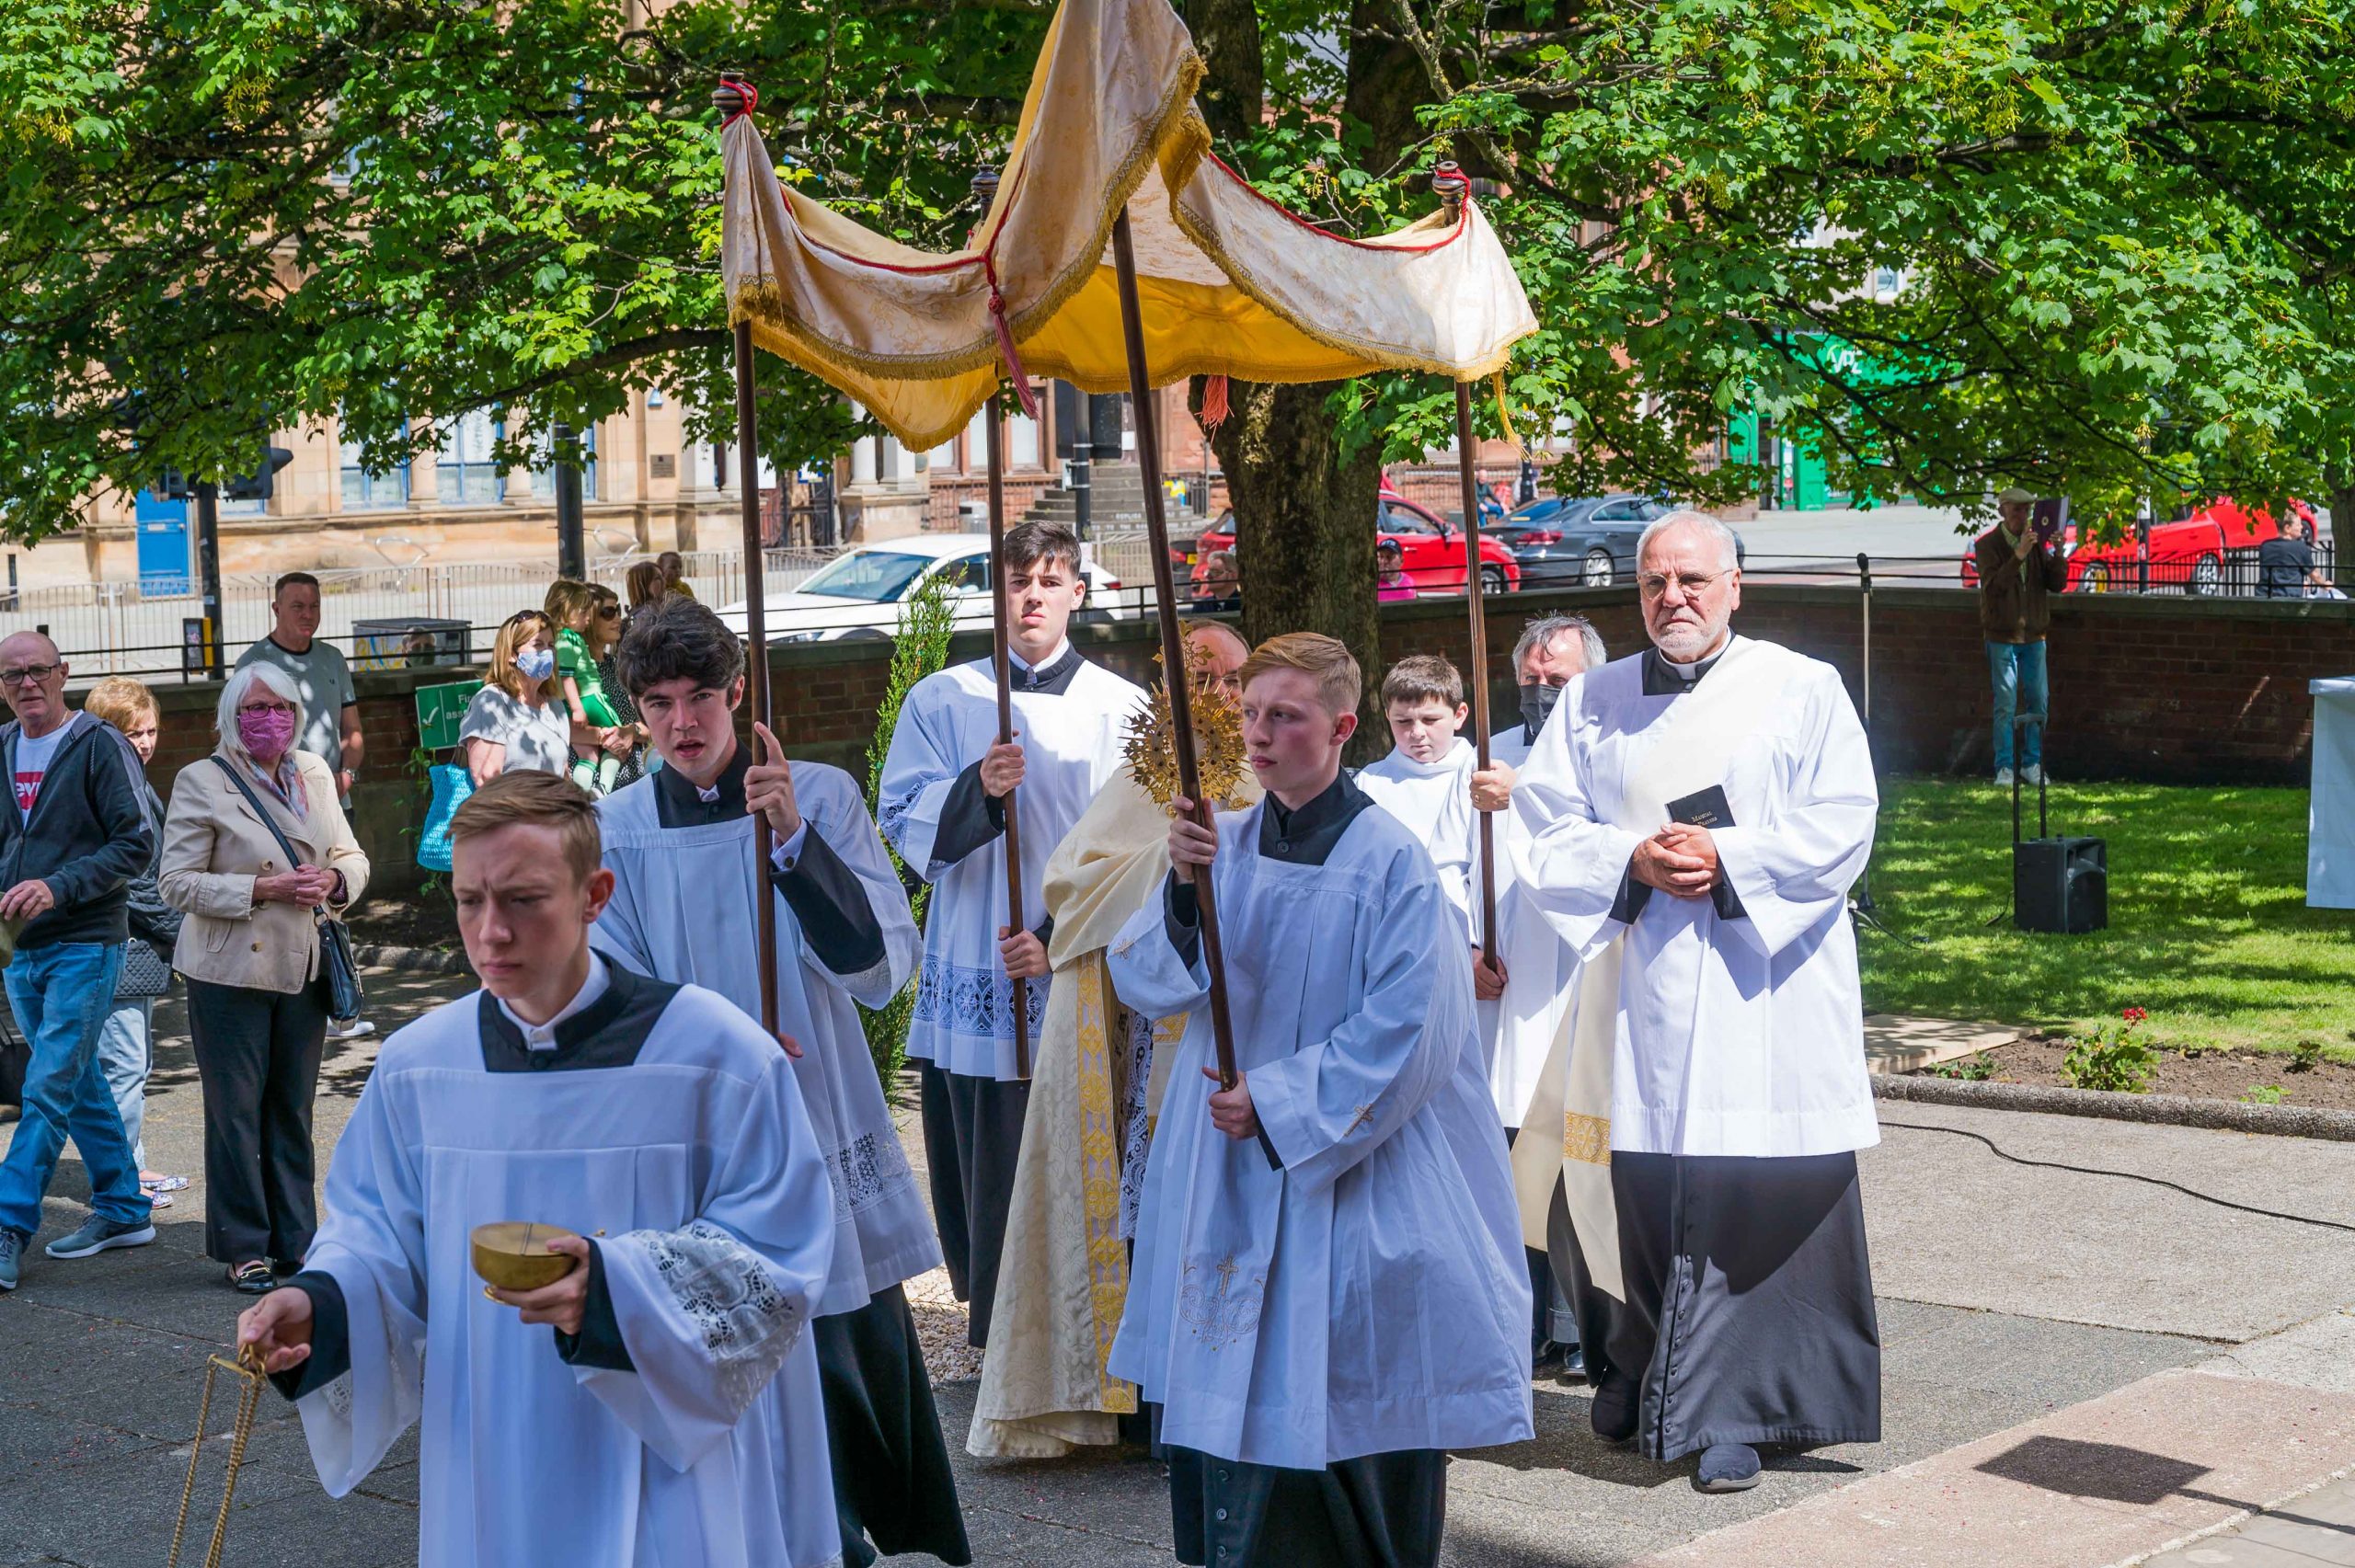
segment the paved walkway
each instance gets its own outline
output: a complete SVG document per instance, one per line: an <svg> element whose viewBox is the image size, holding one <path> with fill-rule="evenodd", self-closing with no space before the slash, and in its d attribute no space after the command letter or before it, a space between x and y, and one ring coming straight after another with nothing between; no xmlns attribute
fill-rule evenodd
<svg viewBox="0 0 2355 1568"><path fill-rule="evenodd" d="M1862 1162L1886 1355L1884 1442L1774 1458L1761 1487L1732 1498L1695 1494L1687 1465L1661 1471L1591 1437L1583 1385L1541 1382L1535 1442L1459 1458L1451 1470L1450 1568L1624 1564L1981 1564L2355 1565L2355 1492L2334 1480L2355 1458L2355 1235L2219 1208L2140 1181L2020 1167L1963 1134L1977 1133L2008 1154L2165 1178L2241 1203L2355 1224L2355 1194L2343 1145L1895 1103L1884 1107L1885 1142ZM178 1500L205 1355L225 1342L238 1304L201 1255L201 1183L162 1216L157 1246L66 1265L33 1256L22 1288L0 1303L0 1563L161 1564ZM1156 1465L1120 1455L1060 1464L983 1462L959 1455L960 1490L981 1562L1108 1568L1171 1562L1164 1481ZM273 1393L263 1405L229 1539L229 1564L406 1565L415 1555L415 1448L410 1439L351 1497L328 1501L312 1475L297 1422ZM148 1131L153 1162L192 1173L200 1166L201 1111L182 1024L166 1011ZM330 1058L317 1119L323 1152L339 1130L375 1054L369 1040ZM388 1026L461 985L444 977L372 976L374 1017ZM69 1160L48 1211L52 1235L81 1217L82 1171ZM953 1448L961 1448L974 1388L967 1379L939 1389Z"/></svg>

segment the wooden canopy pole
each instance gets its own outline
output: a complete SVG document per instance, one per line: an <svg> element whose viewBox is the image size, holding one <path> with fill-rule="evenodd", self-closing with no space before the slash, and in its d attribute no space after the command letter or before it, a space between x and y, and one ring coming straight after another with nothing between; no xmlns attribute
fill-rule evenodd
<svg viewBox="0 0 2355 1568"><path fill-rule="evenodd" d="M745 317L733 323L733 353L746 602L748 656L748 696L752 718L775 732L764 621L764 561L760 516L754 352L750 319ZM775 898L768 894L773 837L765 813L754 813L752 835L757 947L760 967L761 1024L774 1037L779 1029ZM753 98L741 72L723 71L712 100L727 119L752 110Z"/></svg>
<svg viewBox="0 0 2355 1568"><path fill-rule="evenodd" d="M1466 575L1465 584L1471 655L1470 684L1477 768L1484 772L1491 767L1489 703L1483 576L1480 560L1481 531L1469 383L1455 382L1456 426L1463 506ZM1481 906L1481 945L1484 959L1493 964L1496 958L1496 910L1493 812L1476 812ZM1445 204L1450 222L1459 222L1470 184L1455 163L1441 162L1432 179Z"/></svg>
<svg viewBox="0 0 2355 1568"><path fill-rule="evenodd" d="M994 667L999 744L1013 740L1007 602L1008 564L1005 556L1004 416L994 389L985 409L988 523L990 539ZM1008 791L1002 799L1009 933L1026 931L1016 789ZM1017 1078L1028 1080L1031 1076L1027 980L1012 977L1010 991ZM971 185L982 206L984 222L1001 177L986 168L973 176Z"/></svg>
<svg viewBox="0 0 2355 1568"><path fill-rule="evenodd" d="M1162 658L1181 794L1194 804L1195 820L1215 830L1211 805L1202 799L1191 721L1191 685L1188 677L1168 548L1157 429L1146 358L1130 220L1125 206L1115 220L1113 244L1123 337L1136 424L1136 442L1162 647ZM1238 1078L1212 877L1200 874L1193 879L1207 974L1214 1045L1222 1085L1232 1089Z"/></svg>

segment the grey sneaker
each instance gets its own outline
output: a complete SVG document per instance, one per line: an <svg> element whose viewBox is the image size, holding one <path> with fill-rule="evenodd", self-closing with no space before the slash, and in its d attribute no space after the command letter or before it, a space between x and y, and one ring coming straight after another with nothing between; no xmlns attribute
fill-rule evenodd
<svg viewBox="0 0 2355 1568"><path fill-rule="evenodd" d="M1750 1446L1735 1444L1713 1444L1706 1449L1698 1463L1695 1484L1701 1492L1717 1494L1747 1490L1756 1485L1761 1478L1762 1462L1755 1449Z"/></svg>
<svg viewBox="0 0 2355 1568"><path fill-rule="evenodd" d="M2013 769L1997 770L1994 781L1996 787L2009 787L2015 783L2015 774Z"/></svg>
<svg viewBox="0 0 2355 1568"><path fill-rule="evenodd" d="M13 1290L19 1283L19 1262L22 1250L27 1239L9 1230L0 1229L0 1290Z"/></svg>
<svg viewBox="0 0 2355 1568"><path fill-rule="evenodd" d="M127 1226L95 1215L75 1230L48 1244L43 1251L53 1259L78 1259L109 1249L146 1245L155 1241L155 1231L151 1222Z"/></svg>
<svg viewBox="0 0 2355 1568"><path fill-rule="evenodd" d="M2028 784L2042 784L2046 782L2040 765L2029 764L2021 769L2020 777L2022 782Z"/></svg>

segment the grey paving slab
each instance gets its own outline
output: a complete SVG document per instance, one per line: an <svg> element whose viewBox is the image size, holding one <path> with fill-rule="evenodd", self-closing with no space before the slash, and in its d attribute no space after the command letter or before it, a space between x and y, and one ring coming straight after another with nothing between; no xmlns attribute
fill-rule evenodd
<svg viewBox="0 0 2355 1568"><path fill-rule="evenodd" d="M2165 1178L2233 1202L2355 1225L2355 1162L2342 1143L1906 1103L1883 1106L1884 1142L1860 1158L1877 1289L1887 1295L1947 1305L2239 1344L2278 1332L2355 1300L2355 1234L2225 1209L2141 1181L2018 1166L1966 1139L1898 1123L1967 1129L2021 1157Z"/></svg>
<svg viewBox="0 0 2355 1568"><path fill-rule="evenodd" d="M2355 1479L2342 1479L2260 1513L2242 1526L2149 1559L2148 1568L2355 1568Z"/></svg>

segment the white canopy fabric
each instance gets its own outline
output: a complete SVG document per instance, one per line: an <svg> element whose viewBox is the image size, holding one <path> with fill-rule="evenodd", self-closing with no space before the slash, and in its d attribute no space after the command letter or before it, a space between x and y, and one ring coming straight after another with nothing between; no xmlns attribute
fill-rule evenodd
<svg viewBox="0 0 2355 1568"><path fill-rule="evenodd" d="M724 272L732 321L750 320L755 342L838 386L912 448L930 448L962 428L1009 371L1047 374L1094 393L1130 387L1109 239L1122 206L1130 210L1150 385L1204 373L1263 382L1315 382L1392 370L1419 370L1469 382L1496 373L1536 323L1504 250L1467 191L1456 219L1435 213L1387 235L1359 240L1307 223L1262 195L1209 152L1210 133L1191 102L1203 71L1189 37L1166 0L1063 0L1033 76L994 200L965 247L947 256L919 251L872 231L780 181L749 112L732 115L725 127Z"/></svg>

